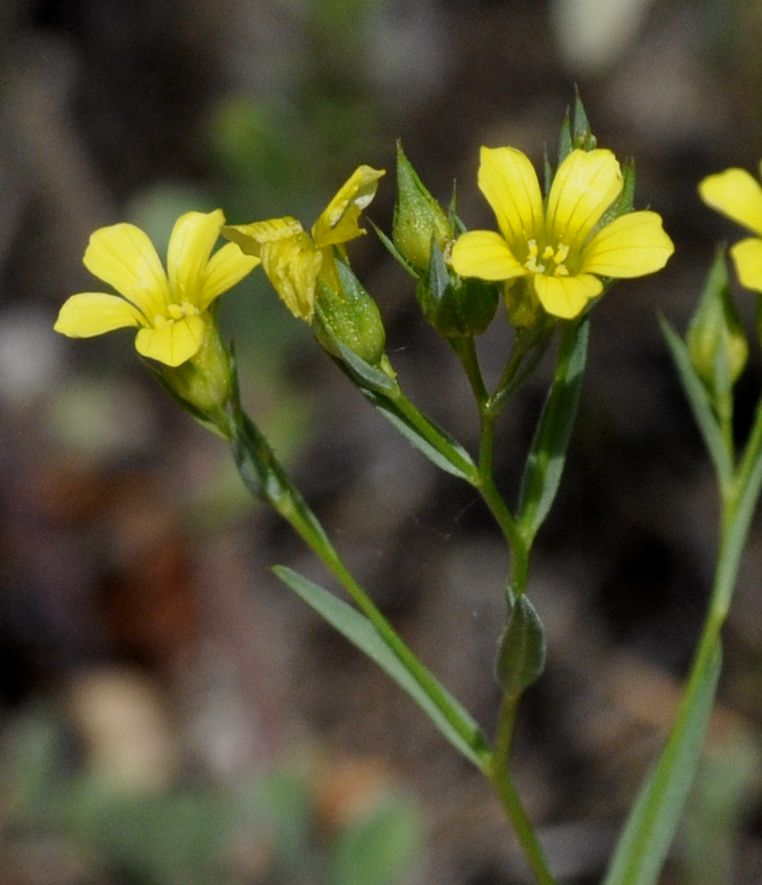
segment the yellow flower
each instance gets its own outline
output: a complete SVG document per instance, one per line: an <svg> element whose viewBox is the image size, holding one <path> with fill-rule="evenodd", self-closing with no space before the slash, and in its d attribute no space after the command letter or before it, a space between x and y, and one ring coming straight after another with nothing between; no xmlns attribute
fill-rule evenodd
<svg viewBox="0 0 762 885"><path fill-rule="evenodd" d="M238 245L244 253L261 259L263 268L276 291L294 316L311 323L314 317L317 280L320 276L336 292L339 288L332 248L350 241L366 233L358 224L360 213L372 200L376 192L378 180L385 174L381 171L364 165L357 168L324 210L308 234L296 218L285 217L247 224L223 227L223 235Z"/></svg>
<svg viewBox="0 0 762 885"><path fill-rule="evenodd" d="M140 228L126 222L98 229L91 236L83 261L89 271L115 289L119 295L96 292L79 293L69 297L60 310L54 329L70 337L91 337L124 327L138 327L135 345L139 353L174 368L194 357L203 344L209 320L208 309L214 300L237 283L259 263L257 259L243 255L233 244L227 244L211 256L211 251L219 235L225 217L220 209L208 213L190 212L180 217L174 226L168 245L167 274L150 239Z"/></svg>
<svg viewBox="0 0 762 885"><path fill-rule="evenodd" d="M616 278L635 277L661 270L675 248L662 227L660 215L650 211L629 212L601 226L601 218L622 191L623 179L618 161L610 150L573 150L558 167L545 207L536 172L523 152L509 147L481 149L478 185L496 216L500 233L480 230L464 233L452 246L451 263L457 274L495 281L510 281L524 276L547 313L566 319L577 316L604 288L599 276Z"/></svg>
<svg viewBox="0 0 762 885"><path fill-rule="evenodd" d="M748 289L762 292L762 188L757 180L748 172L740 168L731 168L722 172L708 176L699 184L699 193L705 203L751 231L755 236L744 239L734 245L730 251L741 284Z"/></svg>

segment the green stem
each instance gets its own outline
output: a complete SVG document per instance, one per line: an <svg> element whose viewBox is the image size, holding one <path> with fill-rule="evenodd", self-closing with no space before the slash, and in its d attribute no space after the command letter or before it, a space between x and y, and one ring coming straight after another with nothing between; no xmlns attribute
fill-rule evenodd
<svg viewBox="0 0 762 885"><path fill-rule="evenodd" d="M284 470L264 437L244 412L239 407L231 417L231 436L239 447L245 448L258 475L254 481L242 463L241 453L237 452L237 461L244 480L248 486L267 501L285 519L338 580L349 596L452 727L472 749L480 761L479 768L486 773L490 751L485 741L465 722L436 679L412 651L354 578L328 537L322 526Z"/></svg>
<svg viewBox="0 0 762 885"><path fill-rule="evenodd" d="M540 843L524 807L508 773L507 768L503 766L502 768L493 767L488 776L514 829L538 885L555 885L555 880L551 872Z"/></svg>

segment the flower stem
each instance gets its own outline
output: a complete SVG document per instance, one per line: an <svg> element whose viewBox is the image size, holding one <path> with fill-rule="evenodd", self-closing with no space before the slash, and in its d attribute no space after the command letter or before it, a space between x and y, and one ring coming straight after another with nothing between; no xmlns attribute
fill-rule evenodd
<svg viewBox="0 0 762 885"><path fill-rule="evenodd" d="M449 724L470 748L480 770L486 771L490 754L489 747L479 731L465 719L458 707L433 675L411 650L352 575L320 523L290 479L262 434L241 408L237 407L230 419L230 427L239 471L247 486L257 495L267 501L292 527L337 579L348 595Z"/></svg>
<svg viewBox="0 0 762 885"><path fill-rule="evenodd" d="M514 829L538 885L555 885L555 880L550 870L541 845L505 765L501 767L493 766L488 776Z"/></svg>

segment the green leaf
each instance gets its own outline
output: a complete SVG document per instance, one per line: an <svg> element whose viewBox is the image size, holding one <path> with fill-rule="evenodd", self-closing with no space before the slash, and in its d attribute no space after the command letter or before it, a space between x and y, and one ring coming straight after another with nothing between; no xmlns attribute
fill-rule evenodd
<svg viewBox="0 0 762 885"><path fill-rule="evenodd" d="M621 835L603 885L652 885L656 883L681 817L685 802L699 762L701 750L712 707L721 666L721 645L716 633L705 650L701 666L694 672L679 709L675 724L659 760L642 787Z"/></svg>
<svg viewBox="0 0 762 885"><path fill-rule="evenodd" d="M725 487L732 480L733 466L732 456L713 411L708 393L693 365L686 345L665 319L660 318L661 328L671 352L681 383L714 465L721 484Z"/></svg>
<svg viewBox="0 0 762 885"><path fill-rule="evenodd" d="M531 541L546 517L555 497L563 470L566 453L575 418L586 360L589 328L588 320L584 319L577 324L570 323L565 328L553 381L540 417L523 475L519 499L519 525L523 534Z"/></svg>
<svg viewBox="0 0 762 885"><path fill-rule="evenodd" d="M526 595L522 593L513 603L507 627L500 641L497 665L497 676L506 696L517 699L543 672L546 658L546 645L543 625L534 607Z"/></svg>
<svg viewBox="0 0 762 885"><path fill-rule="evenodd" d="M398 249L390 237L371 220L366 219L374 229L382 244L396 261L416 280L419 274L416 270L407 260Z"/></svg>
<svg viewBox="0 0 762 885"><path fill-rule="evenodd" d="M395 379L380 369L370 364L364 360L350 348L334 338L335 345L344 364L349 370L348 374L351 380L359 387L365 387L375 392L390 394L394 392L398 386Z"/></svg>
<svg viewBox="0 0 762 885"><path fill-rule="evenodd" d="M273 570L277 577L383 670L414 700L449 742L463 755L479 768L483 768L488 752L487 744L478 726L467 711L440 684L436 683L438 698L434 698L416 679L387 644L366 617L333 594L289 568L276 565Z"/></svg>
<svg viewBox="0 0 762 885"><path fill-rule="evenodd" d="M404 797L389 797L381 806L361 819L353 822L340 833L329 854L327 885L396 885L414 870L422 852L423 835L419 811L413 802Z"/></svg>
<svg viewBox="0 0 762 885"><path fill-rule="evenodd" d="M469 453L449 434L421 413L408 401L401 402L400 398L391 398L364 388L363 393L379 412L417 449L439 468L448 473L474 485L478 480L478 471Z"/></svg>

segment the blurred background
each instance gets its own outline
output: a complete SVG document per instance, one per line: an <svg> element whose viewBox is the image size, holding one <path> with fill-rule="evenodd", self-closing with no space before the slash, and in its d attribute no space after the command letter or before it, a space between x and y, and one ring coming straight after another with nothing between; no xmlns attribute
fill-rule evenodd
<svg viewBox="0 0 762 885"><path fill-rule="evenodd" d="M511 144L540 162L546 145L552 157L562 116L578 84L599 143L638 160L637 206L657 208L678 248L664 273L617 286L595 312L588 373L559 501L537 543L532 591L551 642L547 674L527 695L515 747L516 778L558 876L575 885L599 882L622 818L666 731L701 621L713 567L717 507L711 474L657 328L660 312L683 330L718 242L740 233L700 204L695 187L702 175L736 164L755 171L762 152L762 3L737 0L471 0L132 0L3 0L0 13L0 881L6 885L303 885L498 885L528 881L520 855L489 790L392 684L275 580L268 567L277 562L329 581L276 517L246 497L225 447L176 408L136 359L129 331L78 343L52 333L56 312L68 294L94 287L80 260L92 229L125 219L144 227L163 251L173 221L183 211L221 206L232 223L291 214L310 224L356 165L366 163L390 170L368 215L388 232L394 196L394 142L398 136L429 189L446 202L457 177L460 214L470 227L492 223L474 183L479 146ZM504 552L487 513L469 490L422 459L361 399L256 273L222 301L221 324L236 341L246 402L366 587L421 656L488 729L499 700L491 669L503 611ZM762 709L762 533L754 527L727 632L726 663L704 763L663 883L762 882L762 785L758 767ZM476 416L455 360L419 315L408 280L371 234L352 248L353 264L384 312L392 359L411 398L468 444L476 442ZM497 462L501 487L513 490L550 371L544 363L505 417ZM762 378L758 347L739 390L738 433L747 428ZM499 369L508 335L501 319L482 344L487 371ZM739 292L739 303L754 336L752 295Z"/></svg>

